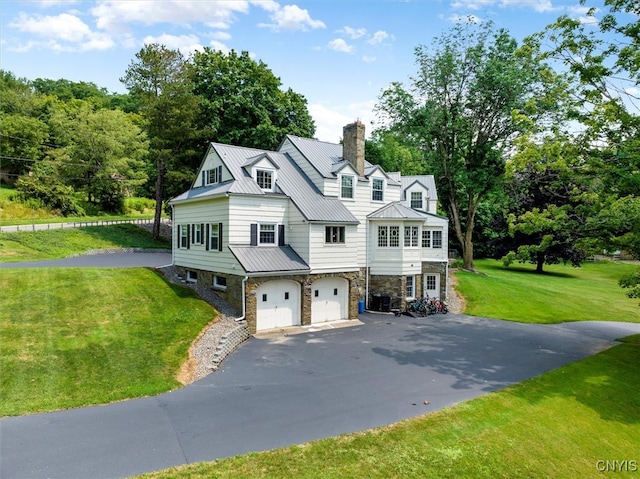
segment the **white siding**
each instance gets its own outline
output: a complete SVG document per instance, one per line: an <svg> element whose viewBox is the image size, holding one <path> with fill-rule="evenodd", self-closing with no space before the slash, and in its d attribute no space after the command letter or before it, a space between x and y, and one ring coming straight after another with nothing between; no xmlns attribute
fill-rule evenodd
<svg viewBox="0 0 640 479"><path fill-rule="evenodd" d="M220 158L217 154L214 149L209 149L208 152L201 165L193 184L193 187L197 187L202 186L202 172L208 170L217 168L222 165L222 176L221 181L225 181L230 180L232 176L228 169L224 165Z"/></svg>
<svg viewBox="0 0 640 479"><path fill-rule="evenodd" d="M253 223L267 223L286 224L290 199L265 196L257 197L245 195L231 195L229 198L229 216L230 220L228 230L230 244L250 244L250 225Z"/></svg>
<svg viewBox="0 0 640 479"><path fill-rule="evenodd" d="M300 256L309 265L310 249L310 223L306 221L298 209L293 206L289 208L288 221L288 226L286 229L286 243L290 245Z"/></svg>
<svg viewBox="0 0 640 479"><path fill-rule="evenodd" d="M191 268L230 274L239 274L239 265L227 247L228 243L228 227L229 223L228 210L228 201L225 197L206 201L175 205L173 221L174 261L176 265ZM209 223L223 223L223 247L222 251L213 250L207 251L205 244L191 244L189 248L177 248L178 235L176 233L178 227L183 224L206 224Z"/></svg>
<svg viewBox="0 0 640 479"><path fill-rule="evenodd" d="M359 247L357 240L358 237L355 225L349 225L345 226L345 244L329 244L325 243L325 229L327 225L323 224L314 224L309 227L310 251L309 263L312 273L318 273L332 271L350 271L358 269L359 265L356 258Z"/></svg>

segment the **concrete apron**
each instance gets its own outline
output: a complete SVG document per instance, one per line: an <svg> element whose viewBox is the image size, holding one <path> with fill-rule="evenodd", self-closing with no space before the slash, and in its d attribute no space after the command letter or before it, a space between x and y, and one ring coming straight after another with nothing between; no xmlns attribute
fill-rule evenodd
<svg viewBox="0 0 640 479"><path fill-rule="evenodd" d="M364 323L358 319L354 319L350 320L339 320L313 324L309 325L295 326L271 329L263 331L259 331L252 336L258 339L270 339L284 336L288 336L308 333L341 328L364 325Z"/></svg>

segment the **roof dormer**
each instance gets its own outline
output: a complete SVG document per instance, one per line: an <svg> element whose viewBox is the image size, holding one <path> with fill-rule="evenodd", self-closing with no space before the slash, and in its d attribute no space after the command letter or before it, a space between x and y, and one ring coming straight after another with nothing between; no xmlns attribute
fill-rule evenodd
<svg viewBox="0 0 640 479"><path fill-rule="evenodd" d="M270 158L268 153L264 153L255 157L249 158L242 166L264 192L274 192L277 178L277 173L279 168L271 158Z"/></svg>

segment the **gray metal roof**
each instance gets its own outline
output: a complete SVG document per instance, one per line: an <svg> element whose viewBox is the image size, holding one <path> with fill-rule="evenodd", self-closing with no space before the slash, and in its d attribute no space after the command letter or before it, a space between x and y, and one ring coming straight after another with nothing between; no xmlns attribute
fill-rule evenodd
<svg viewBox="0 0 640 479"><path fill-rule="evenodd" d="M232 175L234 179L220 184L193 188L173 199L172 203L190 199L204 199L222 194L243 194L265 196L283 195L289 198L309 222L350 223L356 224L360 222L338 198L324 196L320 191L308 178L301 169L288 154L222 144L212 143L211 148L216 152ZM259 187L245 167L266 156L278 170L277 178L275 184L277 192L266 192Z"/></svg>
<svg viewBox="0 0 640 479"><path fill-rule="evenodd" d="M400 202L392 202L371 213L367 217L371 219L394 219L425 220L429 215L423 212L417 211L404 205Z"/></svg>
<svg viewBox="0 0 640 479"><path fill-rule="evenodd" d="M309 272L310 268L295 251L291 246L267 246L229 245L230 250L248 274L267 273L288 273Z"/></svg>
<svg viewBox="0 0 640 479"><path fill-rule="evenodd" d="M413 184L417 182L429 190L429 199L437 200L437 188L436 190L435 180L433 175L416 175L412 176L401 176L402 198L404 199L406 198L405 191Z"/></svg>

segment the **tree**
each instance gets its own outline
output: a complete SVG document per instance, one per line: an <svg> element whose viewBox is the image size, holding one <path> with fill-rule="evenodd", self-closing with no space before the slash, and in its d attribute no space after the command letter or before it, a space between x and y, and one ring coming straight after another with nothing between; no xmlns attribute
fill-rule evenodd
<svg viewBox="0 0 640 479"><path fill-rule="evenodd" d="M558 81L551 71L535 61L530 51L518 49L516 42L503 30L495 31L489 22L479 26L467 23L457 25L454 29L436 40L433 53L428 46L417 46L416 53L418 71L408 91L399 83L395 83L382 94L377 109L383 123L390 130L405 137L410 143L422 151L424 158L424 173L434 174L437 183L439 198L448 215L461 249L465 268L473 269L473 235L476 213L482 201L501 187L504 175L505 153L511 142L521 131L530 129L543 114L552 110L554 97L549 91L557 92Z"/></svg>
<svg viewBox="0 0 640 479"><path fill-rule="evenodd" d="M640 222L638 218L638 193L640 189L640 156L637 152L640 145L640 96L637 91L640 81L640 4L635 0L605 0L603 8L590 8L587 14L588 21L576 20L564 15L540 33L525 40L535 48L544 45L543 59L550 58L563 64L571 74L575 102L574 117L584 128L576 142L584 146L590 172L595 182L600 186L593 216L588 220L595 242L607 247L623 246L634 252L640 236Z"/></svg>
<svg viewBox="0 0 640 479"><path fill-rule="evenodd" d="M373 132L371 139L365 142L365 155L369 162L380 165L385 171L390 172L398 171L405 175L413 175L420 174L423 168L421 160L422 156L420 150L411 147L403 142L401 138L389 131L381 129Z"/></svg>
<svg viewBox="0 0 640 479"><path fill-rule="evenodd" d="M515 259L536 264L536 272L543 273L543 264L553 264L563 261L578 267L587 255L580 243L586 234L584 224L591 198L587 182L580 171L584 168L584 161L572 140L557 134L535 139L527 135L517 142L517 152L507 164L507 180L505 186L509 202L508 226L513 250L502 259L506 267Z"/></svg>
<svg viewBox="0 0 640 479"><path fill-rule="evenodd" d="M204 130L208 139L218 142L242 146L275 150L286 134L308 137L313 137L315 130L314 122L308 112L306 99L289 88L283 92L280 79L276 77L264 62L252 60L247 52L237 53L233 50L227 54L206 47L203 52L196 52L192 60L194 67L194 92L202 98L202 114L200 120L200 128Z"/></svg>
<svg viewBox="0 0 640 479"><path fill-rule="evenodd" d="M103 210L121 214L124 204L124 197L131 194L134 189L147 180L143 160L148 147L145 135L130 119L130 115L118 110L95 109L84 100L74 100L51 117L51 127L62 146L51 151L50 155L58 161L58 168L66 182L77 190L85 192L89 202L97 205Z"/></svg>
<svg viewBox="0 0 640 479"><path fill-rule="evenodd" d="M132 61L121 80L133 96L138 100L144 120L144 124L150 143L149 157L155 162L155 199L156 203L153 233L154 238L159 238L163 202L166 198L165 183L167 171L178 167L193 156L193 139L195 134L194 121L198 113L198 99L194 96L189 66L179 51L168 49L163 45L149 43L136 54L136 60Z"/></svg>

